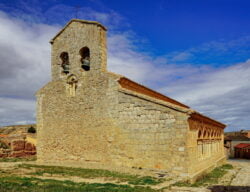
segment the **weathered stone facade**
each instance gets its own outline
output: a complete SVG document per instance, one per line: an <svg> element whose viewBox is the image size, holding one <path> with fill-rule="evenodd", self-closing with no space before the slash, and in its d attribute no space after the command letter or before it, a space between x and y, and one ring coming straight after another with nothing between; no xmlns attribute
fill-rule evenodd
<svg viewBox="0 0 250 192"><path fill-rule="evenodd" d="M223 131L225 125L199 114L185 105L136 83L122 76L108 72L106 68L107 63L106 42L106 28L96 22L77 20L71 20L52 40L52 80L37 92L37 131L38 135L37 154L38 161L43 162L49 161L58 162L64 161L92 162L97 162L103 164L112 164L117 166L136 167L166 170L174 174L189 178L194 178L199 174L214 166L225 157L223 150ZM89 50L90 71L82 68L84 57L82 53L83 48ZM67 61L61 57L62 53L69 55ZM65 63L69 65L69 74L63 67ZM199 137L199 131L205 136ZM217 144L208 144L213 142ZM200 143L202 147L200 152Z"/></svg>

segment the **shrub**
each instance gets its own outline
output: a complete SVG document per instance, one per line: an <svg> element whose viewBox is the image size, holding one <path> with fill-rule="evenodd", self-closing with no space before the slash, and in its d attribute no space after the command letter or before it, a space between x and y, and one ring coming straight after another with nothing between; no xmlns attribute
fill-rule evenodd
<svg viewBox="0 0 250 192"><path fill-rule="evenodd" d="M36 133L36 129L32 126L29 128L28 129L28 133Z"/></svg>

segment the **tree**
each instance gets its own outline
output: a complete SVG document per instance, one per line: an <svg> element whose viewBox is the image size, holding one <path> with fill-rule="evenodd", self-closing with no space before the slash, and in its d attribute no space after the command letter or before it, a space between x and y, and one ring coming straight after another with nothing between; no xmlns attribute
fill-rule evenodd
<svg viewBox="0 0 250 192"><path fill-rule="evenodd" d="M36 133L36 129L32 126L29 128L28 129L28 133Z"/></svg>

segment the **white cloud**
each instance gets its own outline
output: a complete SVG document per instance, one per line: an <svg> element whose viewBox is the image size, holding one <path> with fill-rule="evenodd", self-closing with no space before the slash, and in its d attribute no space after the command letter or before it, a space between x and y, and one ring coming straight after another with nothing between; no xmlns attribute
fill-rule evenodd
<svg viewBox="0 0 250 192"><path fill-rule="evenodd" d="M48 41L58 30L57 27L41 24L28 24L18 19L9 17L8 15L0 11L0 91L0 125L12 124L16 124L17 121L28 121L26 122L34 121L34 114L35 108L34 93L50 79L50 49Z"/></svg>
<svg viewBox="0 0 250 192"><path fill-rule="evenodd" d="M191 53L186 51L187 52L178 52L174 53L174 54L171 59L172 63L173 62L185 61L192 57L192 54Z"/></svg>
<svg viewBox="0 0 250 192"><path fill-rule="evenodd" d="M179 100L204 113L229 125L229 129L248 129L249 122L250 116L250 109L249 111L250 103L249 97L250 93L250 60L243 63L239 63L232 66L217 70L214 69L205 71L201 71L189 77L187 77L183 80L176 81L166 87L162 87L160 91L167 93Z"/></svg>
<svg viewBox="0 0 250 192"><path fill-rule="evenodd" d="M20 20L8 17L4 12L0 12L0 56L1 60L0 69L0 75L1 83L0 85L1 95L11 95L16 97L31 98L34 94L34 90L40 87L48 81L50 76L50 50L49 46L48 41L58 30L58 28L52 26L41 24L28 24Z"/></svg>
<svg viewBox="0 0 250 192"><path fill-rule="evenodd" d="M109 51L108 58L108 69L114 72L125 75L133 80L143 83L151 87L156 87L164 82L166 83L170 82L178 76L187 76L187 71L191 71L188 75L191 75L196 72L208 67L194 68L193 66L185 64L186 65L177 65L168 63L165 57L160 57L154 58L149 55L145 53L140 52L136 50L136 46L137 45L133 44L135 37L130 33L127 32L119 34L111 34L108 39L108 47Z"/></svg>
<svg viewBox="0 0 250 192"><path fill-rule="evenodd" d="M29 123L33 123L35 120L35 101L33 100L29 100L23 99L17 98L19 99L4 97L0 97L0 117L1 117L0 121L1 125L19 124L21 122Z"/></svg>
<svg viewBox="0 0 250 192"><path fill-rule="evenodd" d="M234 66L227 67L220 69L214 69L199 71L191 76L186 78L185 81L180 80L173 83L167 87L162 89L164 92L170 88L174 96L181 100L185 102L194 102L200 99L208 97L213 97L226 94L230 92L234 91L240 88L250 86L250 60L246 61L246 62L233 65ZM181 94L184 92L186 94Z"/></svg>

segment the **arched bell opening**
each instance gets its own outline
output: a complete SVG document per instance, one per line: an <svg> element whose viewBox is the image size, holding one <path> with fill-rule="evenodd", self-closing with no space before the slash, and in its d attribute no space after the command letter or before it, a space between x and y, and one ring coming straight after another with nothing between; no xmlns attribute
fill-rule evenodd
<svg viewBox="0 0 250 192"><path fill-rule="evenodd" d="M88 47L83 47L79 52L81 56L80 62L81 60L81 66L85 71L89 71L90 69L90 51Z"/></svg>
<svg viewBox="0 0 250 192"><path fill-rule="evenodd" d="M60 64L63 70L63 73L68 74L69 72L69 56L67 52L62 52L60 55L61 63L62 64Z"/></svg>

